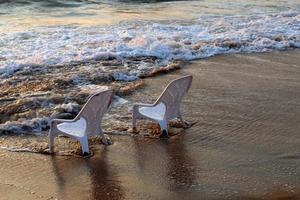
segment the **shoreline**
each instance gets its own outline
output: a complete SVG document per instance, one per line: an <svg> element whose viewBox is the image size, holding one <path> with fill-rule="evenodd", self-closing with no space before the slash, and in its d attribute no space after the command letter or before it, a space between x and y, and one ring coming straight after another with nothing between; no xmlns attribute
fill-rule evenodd
<svg viewBox="0 0 300 200"><path fill-rule="evenodd" d="M197 123L192 127L173 137L168 140L112 136L113 146L94 145L94 155L90 158L80 158L69 156L54 156L0 151L0 195L5 199L140 199L242 199L295 199L300 198L300 154L299 150L300 140L299 136L300 112L300 50L263 53L222 55L191 62L179 70L145 79L144 87L125 97L130 103L139 102L148 103L155 100L170 80L185 74L193 74L194 78L191 90L183 100L183 116L188 121ZM115 123L130 126L130 111L124 106L112 110ZM0 145L6 142L1 135ZM109 128L104 119L104 128ZM19 142L13 139L9 142Z"/></svg>

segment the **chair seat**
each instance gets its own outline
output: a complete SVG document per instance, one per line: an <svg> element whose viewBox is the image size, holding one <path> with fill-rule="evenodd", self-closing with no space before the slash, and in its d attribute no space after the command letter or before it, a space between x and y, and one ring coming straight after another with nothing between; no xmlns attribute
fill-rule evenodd
<svg viewBox="0 0 300 200"><path fill-rule="evenodd" d="M165 104L161 102L157 105L153 107L141 107L139 108L139 112L143 115L147 117L158 121L162 121L164 119L165 111L166 113L166 108Z"/></svg>
<svg viewBox="0 0 300 200"><path fill-rule="evenodd" d="M87 123L85 119L81 117L80 119L74 122L65 122L57 125L57 128L61 131L70 135L77 136L75 137L80 137L84 136L85 131L87 126Z"/></svg>

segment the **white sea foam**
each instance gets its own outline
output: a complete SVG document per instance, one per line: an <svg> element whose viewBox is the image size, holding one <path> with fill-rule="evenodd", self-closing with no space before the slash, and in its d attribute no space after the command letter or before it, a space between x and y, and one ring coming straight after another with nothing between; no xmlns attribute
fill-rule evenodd
<svg viewBox="0 0 300 200"><path fill-rule="evenodd" d="M64 110L65 112L70 113L77 113L79 112L79 108L80 108L78 104L76 103L71 103L70 101L70 103L58 105L55 107L56 109L60 108Z"/></svg>
<svg viewBox="0 0 300 200"><path fill-rule="evenodd" d="M128 75L121 72L115 72L113 75L114 79L118 81L124 81L128 82L137 80L137 77L133 75Z"/></svg>
<svg viewBox="0 0 300 200"><path fill-rule="evenodd" d="M87 84L85 85L81 85L77 87L82 91L86 93L90 93L91 94L102 91L109 89L109 87L107 86L97 85L91 84Z"/></svg>
<svg viewBox="0 0 300 200"><path fill-rule="evenodd" d="M28 120L10 121L5 122L7 123L1 124L0 125L0 135L3 134L27 134L41 134L41 132L49 127L50 118L46 117L42 118L36 118Z"/></svg>
<svg viewBox="0 0 300 200"><path fill-rule="evenodd" d="M128 103L128 100L127 100L116 95L114 95L112 103L112 107L117 107Z"/></svg>
<svg viewBox="0 0 300 200"><path fill-rule="evenodd" d="M261 52L273 50L281 50L289 48L300 48L300 13L295 11L269 15L243 16L234 16L230 17L218 16L204 16L196 20L186 22L182 25L177 22L158 23L141 21L122 23L116 26L99 27L59 26L43 27L32 29L26 32L4 33L0 38L1 49L0 54L0 76L4 77L13 74L22 69L35 66L52 67L63 65L73 64L78 62L82 63L116 58L123 59L130 57L154 57L160 62L166 63L172 60L189 60L203 58L218 54L244 52ZM115 79L130 81L135 79L138 73L138 69L134 73L127 74L115 73ZM147 67L140 61L143 68Z"/></svg>

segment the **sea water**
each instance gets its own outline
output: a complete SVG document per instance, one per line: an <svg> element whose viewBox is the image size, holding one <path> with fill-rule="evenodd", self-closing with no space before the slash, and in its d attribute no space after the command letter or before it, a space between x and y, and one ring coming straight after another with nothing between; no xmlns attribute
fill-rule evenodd
<svg viewBox="0 0 300 200"><path fill-rule="evenodd" d="M83 91L83 88L110 86L112 82L131 82L138 81L140 77L144 77L152 70L196 59L200 59L220 54L262 52L277 50L283 50L300 47L300 1L290 0L282 0L259 1L253 0L241 1L235 0L169 1L141 0L137 1L95 0L71 0L67 1L53 0L49 1L35 0L9 0L0 2L0 121L0 132L28 133L37 132L48 128L49 117L55 111L76 114L72 106L84 103L83 98L78 96L78 91ZM69 105L67 110L62 105ZM86 97L88 92L84 91L85 97Z"/></svg>
<svg viewBox="0 0 300 200"><path fill-rule="evenodd" d="M51 67L73 63L95 61L110 58L125 59L129 57L135 57L150 56L163 62L167 62L174 59L185 60L199 59L218 54L241 52L260 52L278 49L284 49L300 46L300 2L294 1L269 1L265 2L255 1L216 1L212 0L200 1L169 1L165 2L153 1L63 1L54 0L50 1L6 1L0 4L0 77L6 77L23 68L32 66Z"/></svg>

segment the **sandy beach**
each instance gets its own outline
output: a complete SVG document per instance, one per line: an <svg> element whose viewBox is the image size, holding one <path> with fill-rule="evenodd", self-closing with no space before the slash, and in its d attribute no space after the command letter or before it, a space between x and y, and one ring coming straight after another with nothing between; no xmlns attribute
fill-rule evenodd
<svg viewBox="0 0 300 200"><path fill-rule="evenodd" d="M99 144L93 146L94 156L87 158L20 152L11 152L0 150L0 200L49 199L78 200L89 199L168 199L172 200L181 199L300 199L300 61L300 50L291 50L271 53L222 55L189 63L179 70L145 79L145 86L124 98L130 102L151 102L157 97L169 81L182 75L190 74L194 76L192 87L183 101L182 110L185 120L198 123L168 139L153 139L140 136L120 135L110 135L113 144L109 146ZM116 110L112 110L112 116L125 116L120 119L125 124L130 125L130 111L124 106ZM8 141L17 143L23 139L16 137L1 136L1 145ZM45 143L47 135L30 137ZM104 122L105 128L109 129L111 125Z"/></svg>

